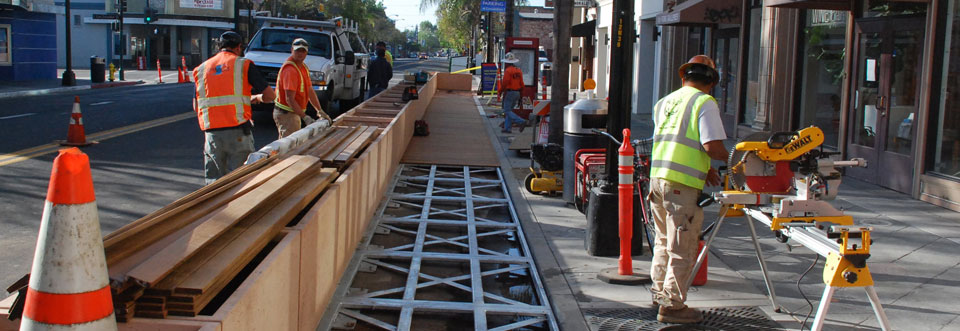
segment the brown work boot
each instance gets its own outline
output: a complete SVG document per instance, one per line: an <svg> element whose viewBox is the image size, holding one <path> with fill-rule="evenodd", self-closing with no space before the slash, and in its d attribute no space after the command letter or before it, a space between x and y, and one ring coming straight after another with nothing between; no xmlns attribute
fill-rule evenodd
<svg viewBox="0 0 960 331"><path fill-rule="evenodd" d="M699 310L685 306L679 309L674 309L663 306L659 306L659 312L657 318L658 321L666 323L688 324L701 322L703 320L703 316Z"/></svg>

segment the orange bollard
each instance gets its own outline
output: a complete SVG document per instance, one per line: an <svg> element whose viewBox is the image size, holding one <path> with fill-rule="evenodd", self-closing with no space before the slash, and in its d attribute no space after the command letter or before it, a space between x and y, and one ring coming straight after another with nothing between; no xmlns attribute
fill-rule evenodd
<svg viewBox="0 0 960 331"><path fill-rule="evenodd" d="M75 96L73 107L68 128L68 136L66 141L58 141L60 145L82 147L97 143L93 141L88 142L85 137L85 133L79 101L79 97Z"/></svg>
<svg viewBox="0 0 960 331"><path fill-rule="evenodd" d="M633 213L633 165L634 149L630 143L630 129L623 129L623 138L621 146L618 150L619 160L618 166L619 216L619 234L620 242L619 275L633 275L632 269L631 242L633 231L632 227Z"/></svg>
<svg viewBox="0 0 960 331"><path fill-rule="evenodd" d="M162 73L160 65L160 61L158 57L156 64L157 62L158 78L158 83L163 83L162 78Z"/></svg>
<svg viewBox="0 0 960 331"><path fill-rule="evenodd" d="M28 286L24 303L21 330L117 330L105 256L88 156L75 147L62 150L54 161Z"/></svg>

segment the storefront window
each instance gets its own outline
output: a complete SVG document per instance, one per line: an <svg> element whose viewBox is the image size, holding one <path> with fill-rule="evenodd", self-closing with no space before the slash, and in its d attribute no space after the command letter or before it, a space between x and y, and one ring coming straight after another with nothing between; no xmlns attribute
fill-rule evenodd
<svg viewBox="0 0 960 331"><path fill-rule="evenodd" d="M740 121L741 124L751 125L756 118L759 105L758 103L760 91L759 73L760 69L760 58L761 36L763 5L761 5L751 9L749 38L747 52L747 78L745 106ZM758 3L761 1L754 1Z"/></svg>
<svg viewBox="0 0 960 331"><path fill-rule="evenodd" d="M7 64L11 64L12 60L10 42L10 32L11 30L10 25L0 25L0 65Z"/></svg>
<svg viewBox="0 0 960 331"><path fill-rule="evenodd" d="M911 2L880 0L864 0L862 10L861 17L865 18L917 14L924 14L927 10L927 2Z"/></svg>
<svg viewBox="0 0 960 331"><path fill-rule="evenodd" d="M845 40L847 16L847 11L811 10L806 13L805 23L802 33L803 56L801 57L802 67L800 74L801 83L799 92L800 98L800 108L797 129L809 126L816 126L822 129L825 135L825 145L834 149L838 147L841 107L841 88L844 76Z"/></svg>
<svg viewBox="0 0 960 331"><path fill-rule="evenodd" d="M948 1L948 11L946 17L946 28L944 40L944 48L942 73L940 78L941 84L941 95L937 122L936 150L934 156L933 171L942 174L955 177L960 177L960 87L960 35L960 4L956 1Z"/></svg>

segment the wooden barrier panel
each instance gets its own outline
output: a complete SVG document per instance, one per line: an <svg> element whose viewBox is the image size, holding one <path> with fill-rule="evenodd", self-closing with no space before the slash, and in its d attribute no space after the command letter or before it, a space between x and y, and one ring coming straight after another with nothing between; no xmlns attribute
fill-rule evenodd
<svg viewBox="0 0 960 331"><path fill-rule="evenodd" d="M472 89L473 76L469 74L436 73L437 86L443 86L443 90L464 91L471 91Z"/></svg>
<svg viewBox="0 0 960 331"><path fill-rule="evenodd" d="M298 327L300 262L301 258L301 231L285 231L282 238L266 257L212 316L199 315L195 317L185 317L169 316L164 320L181 320L219 323L223 330L293 330Z"/></svg>
<svg viewBox="0 0 960 331"><path fill-rule="evenodd" d="M189 321L164 319L155 319L133 318L125 323L118 323L118 331L221 331L220 324L215 322ZM21 320L13 321L8 320L7 313L16 295L12 295L6 299L0 301L0 331L18 331L19 329Z"/></svg>

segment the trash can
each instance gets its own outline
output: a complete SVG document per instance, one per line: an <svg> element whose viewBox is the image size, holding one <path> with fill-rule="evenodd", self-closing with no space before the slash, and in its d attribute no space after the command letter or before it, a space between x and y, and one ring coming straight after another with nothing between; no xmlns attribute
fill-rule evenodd
<svg viewBox="0 0 960 331"><path fill-rule="evenodd" d="M563 144L564 148L563 157L563 200L570 203L574 203L575 175L575 155L578 150L589 148L606 148L608 144L608 138L591 131L595 129L605 129L607 121L607 102L593 97L592 92L589 98L579 100L565 107L563 111L564 117L564 123Z"/></svg>
<svg viewBox="0 0 960 331"><path fill-rule="evenodd" d="M106 64L105 58L94 56L90 57L90 75L92 83L101 83L105 82L105 78Z"/></svg>

